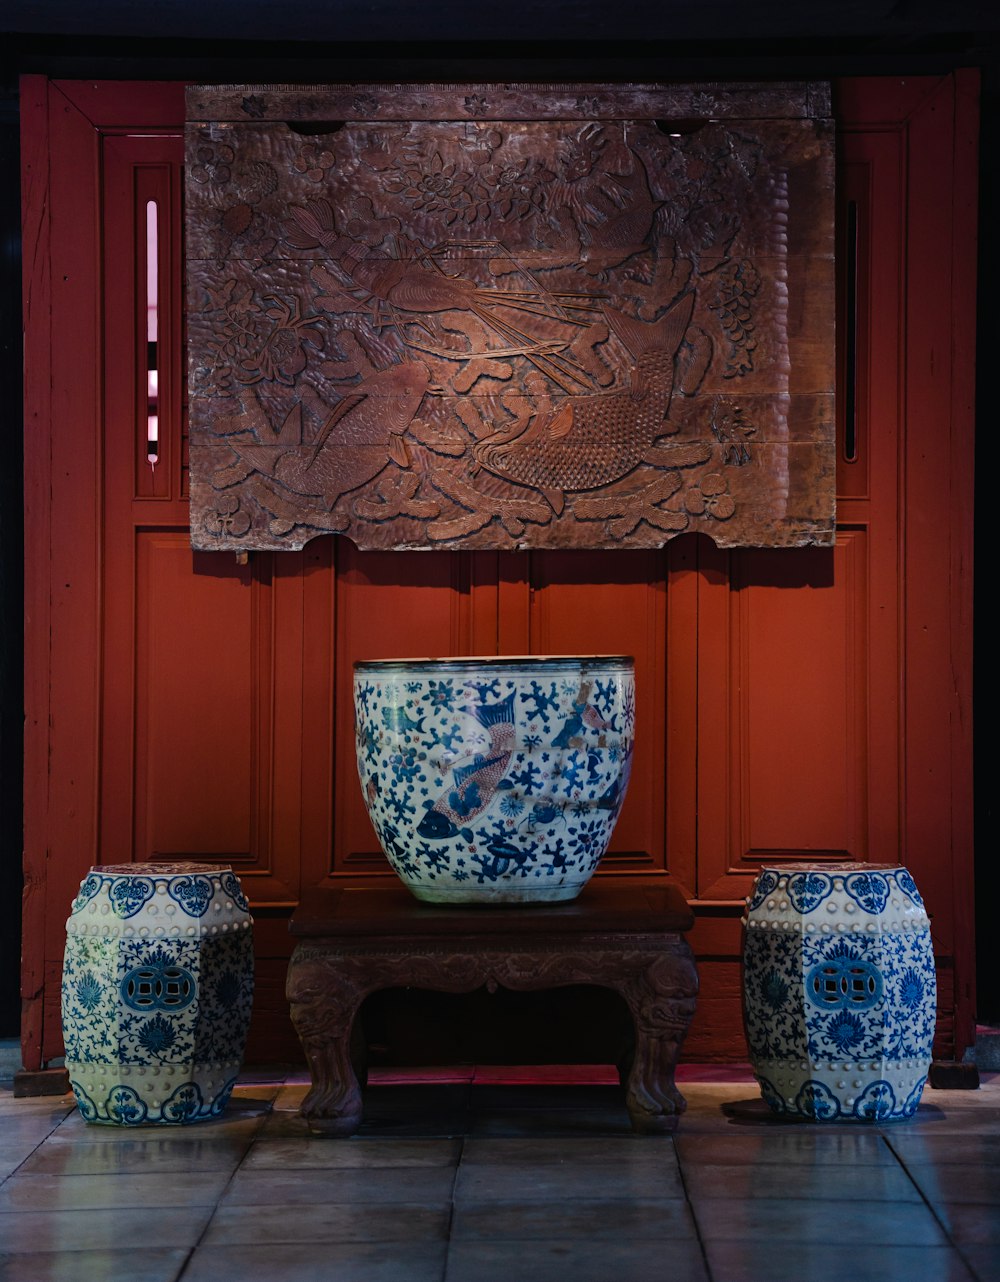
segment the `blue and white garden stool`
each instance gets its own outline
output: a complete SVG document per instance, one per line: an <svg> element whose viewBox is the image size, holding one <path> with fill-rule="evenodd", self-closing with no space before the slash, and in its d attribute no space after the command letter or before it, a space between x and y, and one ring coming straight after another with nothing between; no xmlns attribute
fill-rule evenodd
<svg viewBox="0 0 1000 1282"><path fill-rule="evenodd" d="M928 916L911 874L899 865L846 864L763 866L746 903L743 990L745 1026L751 1062L765 1101L776 1114L820 1121L859 1120L873 1122L904 1119L916 1112L929 1070L936 1012L936 980Z"/></svg>
<svg viewBox="0 0 1000 1282"><path fill-rule="evenodd" d="M89 1122L124 1125L192 1123L218 1116L226 1106L241 1066L253 997L252 918L238 879L228 866L190 862L133 864L92 868L83 882L68 922L62 988L62 1012L66 1067L82 1116Z"/></svg>

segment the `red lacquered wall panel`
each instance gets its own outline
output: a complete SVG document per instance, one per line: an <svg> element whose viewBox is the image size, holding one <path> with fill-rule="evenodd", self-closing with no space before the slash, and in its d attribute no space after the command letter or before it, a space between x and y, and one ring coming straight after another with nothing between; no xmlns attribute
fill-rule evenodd
<svg viewBox="0 0 1000 1282"><path fill-rule="evenodd" d="M283 997L288 918L304 885L390 876L361 802L352 745L352 663L359 658L481 653L627 652L637 657L639 745L631 791L601 876L675 877L694 904L702 996L686 1052L690 1059L744 1059L739 993L740 907L762 859L906 861L929 901L942 980L938 1048L953 1053L968 1043L974 1023L970 772L972 379L975 208L975 78L965 73L913 80L847 80L834 86L839 140L840 492L836 549L720 552L704 537L684 537L654 553L358 553L346 539L314 540L303 553L254 555L248 564L188 547L181 209L183 93L180 85L53 82L30 76L24 83L27 604L24 1057L32 1068L61 1053L57 986L67 908L90 864L177 857L230 860L248 889L257 919L258 987L249 1054L260 1061L296 1055ZM158 438L149 466L147 205L157 206Z"/></svg>

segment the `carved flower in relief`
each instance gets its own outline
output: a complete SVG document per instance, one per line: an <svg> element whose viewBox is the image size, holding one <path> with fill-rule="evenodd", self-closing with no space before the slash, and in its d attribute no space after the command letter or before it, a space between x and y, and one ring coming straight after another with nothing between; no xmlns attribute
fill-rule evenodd
<svg viewBox="0 0 1000 1282"><path fill-rule="evenodd" d="M233 494L221 498L214 509L205 516L205 531L214 536L242 537L249 531L251 522L248 514L240 509L239 499Z"/></svg>
<svg viewBox="0 0 1000 1282"><path fill-rule="evenodd" d="M734 499L728 494L726 480L715 472L702 477L699 486L688 491L685 497L685 508L693 515L707 515L718 520L726 520L732 517L736 509Z"/></svg>
<svg viewBox="0 0 1000 1282"><path fill-rule="evenodd" d="M459 138L459 144L475 168L489 162L493 154L503 143L503 135L490 125L469 121L464 125L464 135Z"/></svg>
<svg viewBox="0 0 1000 1282"><path fill-rule="evenodd" d="M321 182L330 168L335 164L336 157L332 151L313 144L304 145L292 161L293 167L312 181Z"/></svg>
<svg viewBox="0 0 1000 1282"><path fill-rule="evenodd" d="M352 102L353 110L363 117L372 115L377 112L379 105L377 98L373 95L369 93L362 93L355 96Z"/></svg>
<svg viewBox="0 0 1000 1282"><path fill-rule="evenodd" d="M480 215L487 216L491 211L503 218L522 218L542 203L544 182L553 176L536 161L525 161L520 163L512 162L491 164L481 173L482 197L479 207Z"/></svg>
<svg viewBox="0 0 1000 1282"><path fill-rule="evenodd" d="M395 162L392 154L393 136L391 132L378 128L367 130L361 130L356 132L357 146L357 159L367 167L377 172L383 172Z"/></svg>
<svg viewBox="0 0 1000 1282"><path fill-rule="evenodd" d="M230 180L234 151L228 144L203 143L195 149L195 163L191 169L191 176L196 182L204 184L212 183L225 184Z"/></svg>
<svg viewBox="0 0 1000 1282"><path fill-rule="evenodd" d="M417 158L409 161L406 167L397 169L385 183L385 190L402 195L418 212L441 213L449 225L461 218L468 223L474 221L478 213L477 205L469 190L471 176L451 162L445 162L438 151L424 161Z"/></svg>
<svg viewBox="0 0 1000 1282"><path fill-rule="evenodd" d="M291 304L269 297L263 314L274 323L260 347L239 361L238 368L234 370L235 377L244 384L253 384L264 380L281 383L291 386L305 367L308 360L299 331L318 323L319 317L301 317L299 309L299 302L296 298Z"/></svg>
<svg viewBox="0 0 1000 1282"><path fill-rule="evenodd" d="M222 216L222 226L229 234L235 237L241 236L249 227L252 221L253 214L250 206L244 203L240 203L225 210Z"/></svg>

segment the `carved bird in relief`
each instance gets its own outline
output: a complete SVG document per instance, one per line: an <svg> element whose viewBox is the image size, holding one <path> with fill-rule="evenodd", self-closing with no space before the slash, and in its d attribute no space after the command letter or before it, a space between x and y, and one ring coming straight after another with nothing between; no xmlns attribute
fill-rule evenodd
<svg viewBox="0 0 1000 1282"><path fill-rule="evenodd" d="M497 313L499 308L545 316L571 326L585 325L584 317L595 310L595 302L576 292L499 290L479 286L474 280L444 272L434 255L422 245L400 244L392 231L399 226L396 219L383 219L359 241L365 222L357 217L346 221L343 235L338 229L338 218L328 200L316 199L303 206L290 206L285 239L296 248L325 248L335 271L317 263L312 272L314 281L327 291L316 300L326 310L356 309L362 293L376 323L407 323L414 319L452 311L471 312L508 345L507 355L516 350L569 393L591 383L576 361L558 350L566 343L552 344ZM370 247L379 243L390 235L397 258L369 254Z"/></svg>
<svg viewBox="0 0 1000 1282"><path fill-rule="evenodd" d="M545 207L556 222L561 210L570 210L580 234L579 262L586 269L599 275L620 264L644 247L660 203L652 197L645 167L640 157L621 139L611 142L606 132L592 122L559 143L556 158L557 179L545 189Z"/></svg>
<svg viewBox="0 0 1000 1282"><path fill-rule="evenodd" d="M551 414L536 417L526 428L520 419L513 429L478 442L471 449L478 465L499 477L541 490L557 515L563 511L566 492L596 489L620 479L644 461L660 468L687 466L709 459L711 448L703 442L656 443L671 431L666 422L674 385L674 361L691 319L695 294L682 296L660 320L646 323L605 307L604 313L610 327L634 359L627 390L576 397Z"/></svg>

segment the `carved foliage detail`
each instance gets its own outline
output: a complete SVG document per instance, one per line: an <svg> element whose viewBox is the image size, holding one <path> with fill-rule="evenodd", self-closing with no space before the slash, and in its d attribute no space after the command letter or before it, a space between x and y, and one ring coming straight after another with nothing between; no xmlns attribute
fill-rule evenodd
<svg viewBox="0 0 1000 1282"><path fill-rule="evenodd" d="M310 1063L313 1084L301 1112L320 1128L348 1135L361 1123L361 1096L350 1055L351 1030L361 1003L368 994L390 987L414 986L462 994L483 986L530 990L578 984L599 984L620 992L630 1008L635 1026L635 1053L626 1089L626 1102L636 1130L670 1130L686 1105L673 1080L677 1057L695 1008L699 980L689 945L681 936L638 937L633 947L585 946L575 949L554 946L525 949L506 941L494 948L464 950L454 942L382 948L372 946L344 947L322 941L298 944L289 966L287 992L292 1019Z"/></svg>

